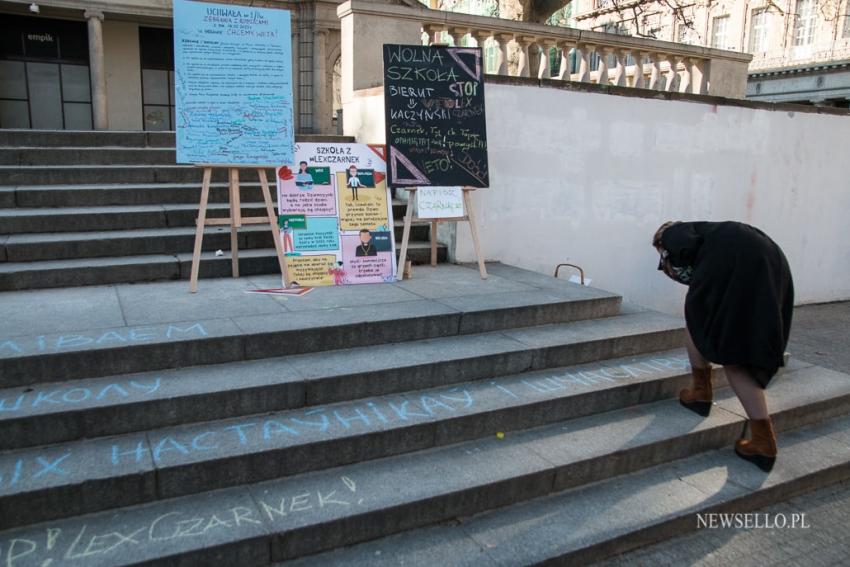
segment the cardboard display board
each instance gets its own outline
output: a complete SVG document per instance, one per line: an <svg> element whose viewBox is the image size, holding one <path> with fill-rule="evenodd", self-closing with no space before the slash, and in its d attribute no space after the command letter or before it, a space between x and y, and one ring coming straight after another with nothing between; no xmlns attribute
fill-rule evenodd
<svg viewBox="0 0 850 567"><path fill-rule="evenodd" d="M261 165L291 162L294 140L292 91L291 12L284 10L174 0L175 112L178 163Z"/></svg>
<svg viewBox="0 0 850 567"><path fill-rule="evenodd" d="M295 145L295 157L291 164L278 168L277 175L280 237L284 251L287 276L293 285L311 286L390 282L395 280L395 247L391 196L386 181L386 167L384 147L350 143L300 143Z"/></svg>
<svg viewBox="0 0 850 567"><path fill-rule="evenodd" d="M292 91L291 12L284 10L173 0L173 15L175 67L175 125L178 163L189 163L204 168L190 279L190 293L197 291L204 230L206 226L229 225L231 240L231 268L233 277L239 276L238 229L243 225L266 224L274 235L276 253L283 278L283 285L287 286L282 249L265 169L292 161L294 141ZM241 213L239 170L251 166L256 169L266 209L266 216L243 217ZM229 216L225 218L206 218L213 168L228 169Z"/></svg>
<svg viewBox="0 0 850 567"><path fill-rule="evenodd" d="M389 179L390 186L460 186L480 188L489 186L489 176L484 98L484 63L481 48L385 44L383 48L385 105Z"/></svg>
<svg viewBox="0 0 850 567"><path fill-rule="evenodd" d="M429 187L420 187L417 191L417 214L420 218L443 219L461 218L465 216L464 209L464 205L463 192L461 187L445 187L431 186Z"/></svg>

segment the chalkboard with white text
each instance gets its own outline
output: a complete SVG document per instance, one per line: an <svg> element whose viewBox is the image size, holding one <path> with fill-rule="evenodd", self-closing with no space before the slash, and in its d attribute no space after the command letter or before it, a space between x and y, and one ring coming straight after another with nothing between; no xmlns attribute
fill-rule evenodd
<svg viewBox="0 0 850 567"><path fill-rule="evenodd" d="M391 186L467 186L479 188L489 186L483 73L484 65L481 48L385 44L383 50L388 179Z"/></svg>

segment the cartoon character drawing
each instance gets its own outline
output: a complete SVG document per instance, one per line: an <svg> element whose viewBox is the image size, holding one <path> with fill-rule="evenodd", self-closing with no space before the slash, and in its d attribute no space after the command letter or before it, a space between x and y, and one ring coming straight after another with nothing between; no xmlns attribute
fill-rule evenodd
<svg viewBox="0 0 850 567"><path fill-rule="evenodd" d="M334 285L342 285L345 283L345 279L346 273L342 266L343 266L343 261L338 261L336 266L332 267L328 269L328 274L334 276Z"/></svg>
<svg viewBox="0 0 850 567"><path fill-rule="evenodd" d="M308 163L304 161L299 162L299 171L295 177L295 183L298 188L305 190L309 190L313 188L314 180L312 176L308 171Z"/></svg>
<svg viewBox="0 0 850 567"><path fill-rule="evenodd" d="M354 164L349 167L347 174L348 176L347 182L347 186L352 190L352 196L353 200L358 200L358 188L362 186L362 182L360 180L357 175L357 168Z"/></svg>
<svg viewBox="0 0 850 567"><path fill-rule="evenodd" d="M372 239L370 231L367 229L362 229L360 232L360 243L357 247L355 253L355 257L372 257L377 256L377 251L374 244L371 240Z"/></svg>
<svg viewBox="0 0 850 567"><path fill-rule="evenodd" d="M288 219L283 221L282 231L283 237L284 253L294 252L293 236L294 230L290 225Z"/></svg>

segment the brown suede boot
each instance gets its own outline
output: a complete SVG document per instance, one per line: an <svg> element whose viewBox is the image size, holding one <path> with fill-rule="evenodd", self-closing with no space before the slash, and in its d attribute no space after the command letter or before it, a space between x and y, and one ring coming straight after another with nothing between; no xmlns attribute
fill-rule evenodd
<svg viewBox="0 0 850 567"><path fill-rule="evenodd" d="M769 472L772 468L775 462L777 454L776 438L771 419L769 418L762 420L750 420L749 425L751 433L751 439L741 439L736 442L735 451L738 456L755 464L765 472Z"/></svg>
<svg viewBox="0 0 850 567"><path fill-rule="evenodd" d="M681 405L691 410L704 417L709 415L713 399L712 380L712 366L704 369L696 368L692 368L693 383L692 388L681 390L679 398Z"/></svg>

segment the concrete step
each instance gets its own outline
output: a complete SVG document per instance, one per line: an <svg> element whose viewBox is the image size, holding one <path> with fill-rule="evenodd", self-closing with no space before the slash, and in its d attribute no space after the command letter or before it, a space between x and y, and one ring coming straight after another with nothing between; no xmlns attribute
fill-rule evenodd
<svg viewBox="0 0 850 567"><path fill-rule="evenodd" d="M437 526L418 529L366 543L277 565L295 567L367 567L454 565L508 565L518 567L537 565L587 565L684 534L719 527L733 537L741 530L734 522L747 520L771 531L771 542L787 529L809 530L818 520L787 508L781 514L762 515L762 509L794 497L850 479L850 419L844 417L777 435L781 458L769 476L738 458L726 447L587 486ZM705 564L724 564L724 558L709 556ZM759 564L754 556L750 564Z"/></svg>
<svg viewBox="0 0 850 567"><path fill-rule="evenodd" d="M191 272L192 252L75 258L69 259L17 262L10 261L0 262L0 291L29 290L107 284L148 282L173 279L189 279ZM240 275L279 274L280 269L274 248L248 248L240 245L239 257ZM199 274L201 278L218 278L231 276L231 260L228 237L223 245L223 256L216 256L213 251L202 252ZM418 241L410 243L408 257L415 264L427 264L430 260L430 243ZM213 250L215 244L223 241L220 233L215 233L212 238L204 240L204 249ZM270 234L252 233L241 235L239 239L246 238L249 243L256 239L271 239ZM447 248L443 245L438 245L438 262L447 262ZM83 240L81 246L99 245L90 241ZM104 242L104 246L123 246L122 241L110 244Z"/></svg>
<svg viewBox="0 0 850 567"><path fill-rule="evenodd" d="M200 186L202 179L202 169L189 165L65 165L43 166L6 166L0 166L0 186L67 184L77 185L82 184L108 184L195 183ZM257 182L257 170L243 169L240 173L240 178L252 182ZM221 182L227 180L227 169L214 169L212 177L212 181ZM273 170L267 170L267 177L271 183L275 179Z"/></svg>
<svg viewBox="0 0 850 567"><path fill-rule="evenodd" d="M176 164L176 151L174 147L119 148L115 147L19 147L5 148L0 145L0 165L25 166L58 166L65 165L72 166L95 165L172 165Z"/></svg>
<svg viewBox="0 0 850 567"><path fill-rule="evenodd" d="M198 209L198 204L166 204L164 205L147 205L41 208L16 208L0 209L0 234L22 234L90 231L104 231L177 227L194 227ZM250 202L242 200L242 216L262 216L266 214L265 204L261 202ZM227 203L213 203L208 206L208 217L229 217L229 208ZM427 240L429 235L429 226L425 223L413 224L411 234L412 240ZM395 220L395 234L397 242L401 240L403 225L403 220ZM277 215L276 203L273 209Z"/></svg>
<svg viewBox="0 0 850 567"><path fill-rule="evenodd" d="M125 257L156 254L170 255L193 251L195 236L195 227L189 226L164 228L71 232L60 232L25 234L11 234L3 244L5 262L20 263L54 260L107 257ZM238 229L239 251L274 247L274 236L268 226L250 225ZM209 251L230 249L230 228L222 226L206 227L203 242L203 250Z"/></svg>
<svg viewBox="0 0 850 567"><path fill-rule="evenodd" d="M477 392L497 387L503 394L531 403L554 397L586 393L591 387L605 389L606 395L616 399L619 387L627 387L626 396L639 393L636 384L643 384L644 401L672 392L689 372L686 358L678 351L664 351L618 359L599 360L577 367L549 369L499 378L535 367L534 350L502 335L489 333L341 350L333 353L315 353L261 360L42 384L0 390L0 425L7 434L0 441L0 451L106 436L190 423L302 408L438 387L451 399L451 391L464 391L457 383L492 378L490 384L470 387ZM614 353L635 352L635 335L610 335ZM340 409L342 414L353 415L362 402ZM577 399L588 408L599 407L578 395ZM480 425L471 425L469 432L476 431ZM655 380L671 381L671 385L661 384ZM328 365L332 360L340 361L338 366Z"/></svg>
<svg viewBox="0 0 850 567"><path fill-rule="evenodd" d="M24 524L114 507L105 500L114 478L101 476L104 471L127 460L136 475L145 455L154 458L149 472L157 477L156 498L167 498L329 468L493 435L496 431L511 432L670 397L688 380L680 355L669 363L679 369L665 369L634 380L621 365L644 367L651 357L594 364L591 368L621 375L621 379L604 380L601 373L596 385L580 385L582 368L561 368L554 371L534 372L422 390L222 420L200 422L76 442L67 442L0 453L0 471L22 470L15 492L4 496L0 486L0 518L17 518ZM63 479L29 475L17 464L37 462L36 455L63 456L64 469L74 472ZM46 497L45 490L52 492L53 503L67 498L82 485L105 496L99 499L86 498L84 503L55 507L19 509L23 498L34 504ZM0 519L0 529L14 526ZM137 493L133 502L149 498ZM152 390L154 384L139 382Z"/></svg>
<svg viewBox="0 0 850 567"><path fill-rule="evenodd" d="M621 307L619 296L541 276L543 287L517 285L494 274L483 284L473 269L450 266L417 270L418 279L368 286L322 287L296 301L244 294L244 290L280 285L279 276L260 277L258 285L245 278L204 281L196 295L189 295L185 282L127 285L116 289L40 290L4 294L8 320L19 328L0 340L0 372L5 387L248 360L472 334L502 331L534 353L536 367L543 368L673 347L681 338L682 324L679 319L641 310L583 326L574 321L616 315ZM44 327L38 314L65 313L76 318L62 328ZM392 367L421 365L427 361L415 356L409 361L395 361ZM618 335L625 337L624 351L612 355ZM433 273L448 287L436 289L428 274ZM68 304L68 296L89 307L81 311ZM482 294L463 295L463 284ZM229 258L215 259L229 268Z"/></svg>
<svg viewBox="0 0 850 567"><path fill-rule="evenodd" d="M189 183L105 184L9 186L0 188L0 202L4 208L78 207L156 205L177 204L196 204L200 201L201 186L200 179ZM246 202L263 202L259 182L250 180L240 183L242 200ZM210 195L210 203L221 203L227 201L228 192L226 182L212 183ZM271 190L273 199L277 191L272 184ZM268 179L271 184L275 183L273 179Z"/></svg>
<svg viewBox="0 0 850 567"><path fill-rule="evenodd" d="M125 147L141 148L148 147L160 148L175 147L175 137L174 132L110 131L29 130L0 129L0 147L10 148L25 147Z"/></svg>
<svg viewBox="0 0 850 567"><path fill-rule="evenodd" d="M179 227L195 226L198 208L198 204L168 204L164 205L138 205L48 208L22 208L0 209L0 234L20 234L95 231ZM265 203L243 201L241 209L243 216L264 216L266 212ZM229 216L229 206L225 203L213 203L208 205L207 217L218 218Z"/></svg>
<svg viewBox="0 0 850 567"><path fill-rule="evenodd" d="M154 502L167 494L168 467L156 464L140 444L137 464L135 447L100 450L89 444L84 468L71 468L68 454L57 447L43 450L35 467L20 465L19 485L2 500L12 512L10 524L24 523L31 511L104 506L117 507L106 512L16 528L0 534L0 544L25 564L42 565L55 558L82 559L89 565L157 563L260 565L294 558L513 505L520 507L500 510L510 521L478 524L517 537L498 551L505 562L511 553L531 553L533 559L560 545L586 541L587 531L553 537L557 519L572 518L589 528L607 526L599 517L616 519L611 535L629 532L660 537L661 529L640 531L637 524L670 523L672 502L681 515L720 506L763 505L767 500L850 475L849 420L822 421L850 410L850 381L847 376L811 366L779 377L767 392L783 450L773 474L767 476L748 463L730 458L731 446L744 429L743 410L728 390L721 390L711 416L703 419L669 399L492 437L300 474L295 476ZM548 540L523 539L524 519L548 533ZM525 510L548 501L550 513L534 521ZM220 440L205 431L195 436L202 451ZM174 447L159 451L158 459L191 458ZM41 484L40 498L21 498L30 481ZM240 435L241 429L227 448L241 451ZM819 427L782 434L810 423L822 423ZM727 481L727 466L739 483ZM658 474L673 465L676 474ZM72 493L63 488L78 481ZM722 448L723 452L693 455Z"/></svg>

